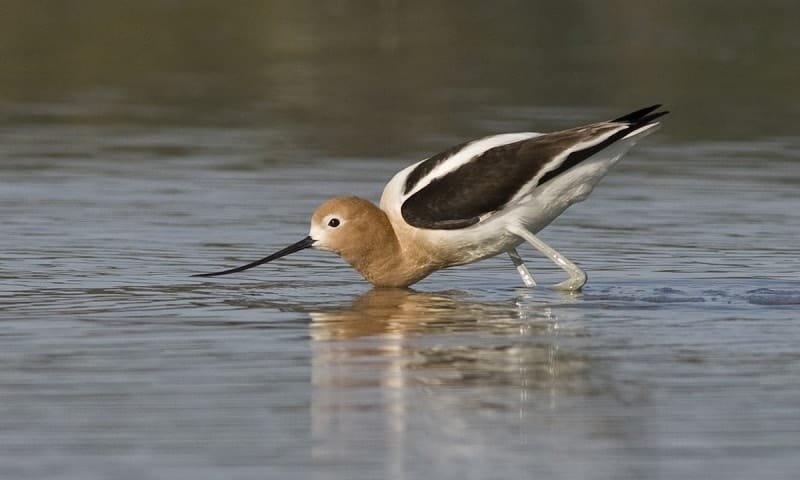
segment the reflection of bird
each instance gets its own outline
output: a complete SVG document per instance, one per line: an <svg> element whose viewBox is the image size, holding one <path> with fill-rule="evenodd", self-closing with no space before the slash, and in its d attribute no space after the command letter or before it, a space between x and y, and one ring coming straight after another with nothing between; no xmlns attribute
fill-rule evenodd
<svg viewBox="0 0 800 480"><path fill-rule="evenodd" d="M532 333L548 331L554 327L548 309L536 308L523 312L516 302L476 302L464 298L458 293L443 292L439 293L416 292L409 289L373 289L362 295L349 306L320 310L309 313L312 319L311 332L313 340L344 339L380 335L428 333L477 330L518 335L522 331ZM529 322L534 318L541 321Z"/></svg>
<svg viewBox="0 0 800 480"><path fill-rule="evenodd" d="M310 232L308 237L272 255L240 267L199 276L220 275L242 271L309 247L336 252L376 286L406 287L443 268L470 263L507 252L527 286L535 286L534 281L515 248L526 240L568 273L568 279L555 286L562 290L579 290L586 282L586 273L534 235L561 214L567 207L586 198L598 182L628 149L660 124L654 120L668 112L656 112L657 105L633 112L617 119L545 134L531 132L495 135L461 144L400 171L385 187L379 207L359 197L337 197L323 203L312 216Z"/></svg>
<svg viewBox="0 0 800 480"><path fill-rule="evenodd" d="M382 385L395 387L412 383L465 385L471 383L501 385L525 385L526 389L578 388L589 371L589 364L585 356L559 347L560 339L585 336L581 329L559 328L549 309L538 304L522 305L517 301L503 302L477 302L452 292L426 293L403 289L374 289L359 297L350 306L320 309L311 313L310 333L314 355L314 378L317 385L346 385L363 384L364 365L357 358L371 358L370 366L387 369L391 382L383 381ZM413 338L424 339L417 344Z"/></svg>
<svg viewBox="0 0 800 480"><path fill-rule="evenodd" d="M313 321L311 326L312 338L318 340L335 338L340 339L396 333L404 334L422 330L432 322L441 324L454 304L452 298L443 294L420 293L405 289L373 289L362 295L351 306L309 313ZM437 315L441 315L442 319L437 322Z"/></svg>

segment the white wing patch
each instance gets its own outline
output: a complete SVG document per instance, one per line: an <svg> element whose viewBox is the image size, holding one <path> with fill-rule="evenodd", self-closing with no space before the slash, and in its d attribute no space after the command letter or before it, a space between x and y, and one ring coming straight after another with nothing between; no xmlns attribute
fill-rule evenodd
<svg viewBox="0 0 800 480"><path fill-rule="evenodd" d="M533 138L544 134L533 132L522 132L518 133L500 134L482 138L471 142L437 166L419 180L413 188L403 196L405 200L410 197L428 185L434 180L445 176L492 148ZM416 166L423 162L418 163L407 169L404 177L411 173Z"/></svg>

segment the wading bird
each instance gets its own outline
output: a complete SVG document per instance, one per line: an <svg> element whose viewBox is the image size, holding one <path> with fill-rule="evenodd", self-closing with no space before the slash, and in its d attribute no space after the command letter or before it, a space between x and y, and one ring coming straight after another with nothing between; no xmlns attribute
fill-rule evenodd
<svg viewBox="0 0 800 480"><path fill-rule="evenodd" d="M207 277L240 272L307 248L333 252L341 256L370 282L379 287L406 287L443 268L471 263L503 253L509 254L526 287L537 285L515 248L526 241L568 273L568 278L553 288L574 291L581 289L587 278L585 272L535 235L571 205L584 200L609 170L635 143L660 126L656 119L669 112L657 110L661 105L653 105L615 119L549 133L524 132L493 135L461 144L401 170L386 185L378 207L367 200L353 196L337 197L324 202L312 215L309 236L267 257L239 267L218 272L195 275Z"/></svg>

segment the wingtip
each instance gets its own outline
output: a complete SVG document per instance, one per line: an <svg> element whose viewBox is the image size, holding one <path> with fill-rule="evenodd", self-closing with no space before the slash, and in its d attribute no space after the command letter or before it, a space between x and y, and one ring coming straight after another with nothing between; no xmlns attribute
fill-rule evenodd
<svg viewBox="0 0 800 480"><path fill-rule="evenodd" d="M670 113L668 110L663 110L665 111L656 112L648 114L643 117L636 122L638 124L646 124L650 123L659 118Z"/></svg>
<svg viewBox="0 0 800 480"><path fill-rule="evenodd" d="M662 107L662 104L656 104L634 111L611 121L616 123L645 124L670 112L668 111L656 112L654 111Z"/></svg>

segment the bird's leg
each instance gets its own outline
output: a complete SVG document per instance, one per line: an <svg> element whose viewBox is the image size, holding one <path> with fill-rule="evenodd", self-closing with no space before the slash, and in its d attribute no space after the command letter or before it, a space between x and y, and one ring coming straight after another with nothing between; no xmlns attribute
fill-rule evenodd
<svg viewBox="0 0 800 480"><path fill-rule="evenodd" d="M573 291L579 291L587 281L587 275L582 269L570 261L554 249L545 243L525 228L515 226L508 229L512 233L522 238L528 242L557 265L569 274L568 279L553 286L553 288L560 290Z"/></svg>
<svg viewBox="0 0 800 480"><path fill-rule="evenodd" d="M525 286L531 288L535 287L536 283L532 275L527 268L523 261L523 260L514 247L507 252L512 261L516 267Z"/></svg>

